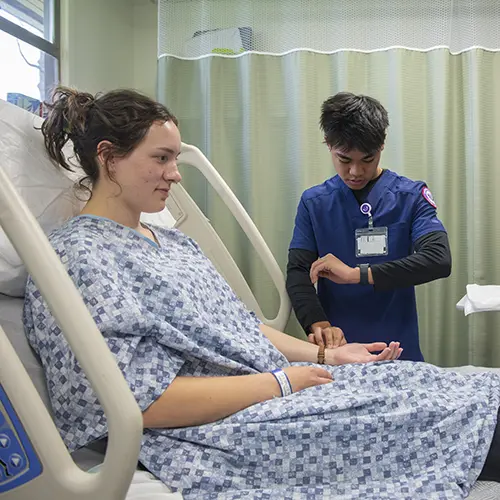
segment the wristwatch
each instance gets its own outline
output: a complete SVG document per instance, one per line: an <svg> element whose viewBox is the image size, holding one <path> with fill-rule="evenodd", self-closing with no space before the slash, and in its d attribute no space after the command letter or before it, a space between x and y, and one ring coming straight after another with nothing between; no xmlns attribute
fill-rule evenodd
<svg viewBox="0 0 500 500"><path fill-rule="evenodd" d="M369 264L361 264L358 266L360 269L360 280L359 284L364 285L369 285L369 276L368 272L369 268Z"/></svg>

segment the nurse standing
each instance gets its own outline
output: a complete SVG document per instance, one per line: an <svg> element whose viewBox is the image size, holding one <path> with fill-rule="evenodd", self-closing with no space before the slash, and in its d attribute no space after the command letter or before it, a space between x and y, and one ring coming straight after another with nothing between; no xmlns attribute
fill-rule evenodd
<svg viewBox="0 0 500 500"><path fill-rule="evenodd" d="M446 230L437 216L437 206L425 182L411 180L379 166L389 123L387 111L377 100L367 96L339 93L323 102L320 123L337 175L303 192L298 208L293 235L289 250L287 270L287 289L296 315L311 342L335 347L347 342L399 341L404 349L401 359L423 361L419 341L415 286L449 276L451 272L451 255Z"/></svg>

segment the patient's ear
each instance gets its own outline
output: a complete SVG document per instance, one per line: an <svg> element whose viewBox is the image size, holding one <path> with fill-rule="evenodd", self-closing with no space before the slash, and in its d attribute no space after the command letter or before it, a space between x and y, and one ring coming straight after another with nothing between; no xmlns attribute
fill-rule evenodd
<svg viewBox="0 0 500 500"><path fill-rule="evenodd" d="M113 149L113 145L110 141L104 140L98 144L97 149L97 159L100 167L104 167L105 171L109 176L109 173L113 171L114 159Z"/></svg>

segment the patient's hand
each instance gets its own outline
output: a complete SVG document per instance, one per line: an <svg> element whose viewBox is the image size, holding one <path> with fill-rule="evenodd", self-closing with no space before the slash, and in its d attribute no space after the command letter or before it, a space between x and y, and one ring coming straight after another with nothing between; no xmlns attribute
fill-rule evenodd
<svg viewBox="0 0 500 500"><path fill-rule="evenodd" d="M348 344L332 349L325 349L325 363L332 365L341 365L355 363L365 363L378 361L395 360L399 358L403 350L400 346L400 342L392 342L388 347L386 343L379 342L369 344L364 344L354 343ZM381 351L378 355L373 353Z"/></svg>
<svg viewBox="0 0 500 500"><path fill-rule="evenodd" d="M325 369L313 366L292 366L283 370L287 375L292 386L293 392L297 392L310 387L323 384L331 383L333 379L332 375Z"/></svg>

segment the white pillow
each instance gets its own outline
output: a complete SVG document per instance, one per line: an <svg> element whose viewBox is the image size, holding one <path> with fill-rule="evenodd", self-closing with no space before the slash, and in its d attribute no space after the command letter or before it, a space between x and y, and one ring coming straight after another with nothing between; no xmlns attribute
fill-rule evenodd
<svg viewBox="0 0 500 500"><path fill-rule="evenodd" d="M78 214L83 204L78 198L74 186L81 174L69 172L55 166L49 158L44 145L43 136L40 129L43 119L23 109L0 99L0 166L7 174L17 191L36 218L46 234L63 224L67 219ZM0 294L18 297L24 296L24 289L27 276L27 272L20 258L0 226ZM175 220L166 208L165 210L156 214L143 214L143 221L167 227L173 227ZM74 164L71 142L65 146L65 154L71 158Z"/></svg>
<svg viewBox="0 0 500 500"><path fill-rule="evenodd" d="M59 226L68 218L78 213L81 205L73 188L75 182L60 169L56 168L46 153L40 128L42 119L25 110L0 99L0 166L7 174L17 191L39 222L43 230L47 233ZM23 264L3 230L0 228L0 294L23 297L27 274Z"/></svg>
<svg viewBox="0 0 500 500"><path fill-rule="evenodd" d="M176 220L171 214L166 207L162 212L152 213L142 213L141 217L141 221L145 223L149 223L155 225L163 227L172 228L176 225Z"/></svg>

